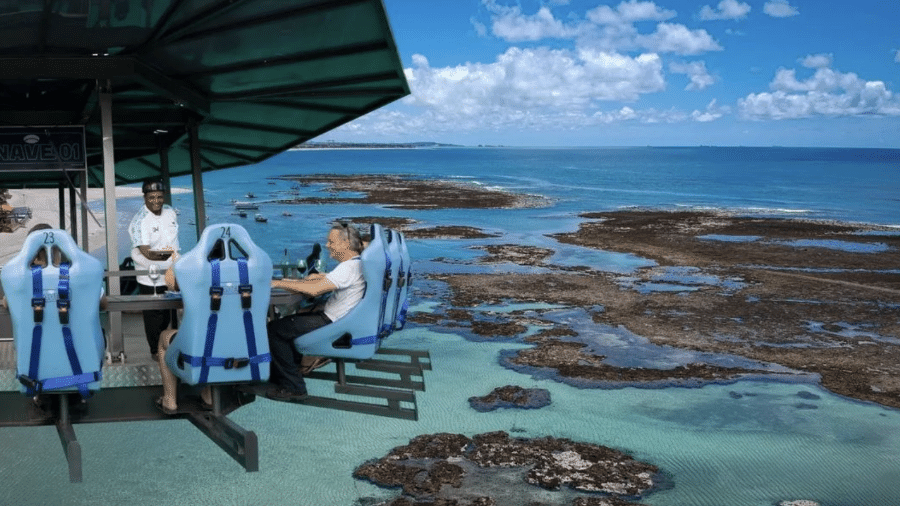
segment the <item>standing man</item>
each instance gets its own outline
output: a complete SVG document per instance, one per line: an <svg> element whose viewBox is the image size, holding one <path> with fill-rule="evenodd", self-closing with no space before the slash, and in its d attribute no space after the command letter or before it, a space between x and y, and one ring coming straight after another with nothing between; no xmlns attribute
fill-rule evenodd
<svg viewBox="0 0 900 506"><path fill-rule="evenodd" d="M150 270L152 265L157 265L159 275L154 279L147 275L136 276L141 294L152 294L166 292L166 283L161 277L173 263L175 255L179 250L177 215L172 207L164 204L165 186L160 181L148 181L143 183L142 189L144 200L144 204L132 220L128 229L133 248L131 254L137 270ZM162 330L166 329L172 321L172 310L144 310L143 317L145 331L151 355L155 357L158 351L159 336Z"/></svg>

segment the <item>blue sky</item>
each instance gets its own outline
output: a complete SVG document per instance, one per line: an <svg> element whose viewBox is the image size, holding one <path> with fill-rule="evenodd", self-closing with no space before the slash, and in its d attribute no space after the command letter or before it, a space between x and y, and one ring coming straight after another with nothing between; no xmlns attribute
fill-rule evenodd
<svg viewBox="0 0 900 506"><path fill-rule="evenodd" d="M384 0L411 90L411 95L316 139L365 142L430 141L469 145L498 144L513 146L637 146L704 145L882 147L900 147L900 0L670 0L609 2L594 0Z"/></svg>

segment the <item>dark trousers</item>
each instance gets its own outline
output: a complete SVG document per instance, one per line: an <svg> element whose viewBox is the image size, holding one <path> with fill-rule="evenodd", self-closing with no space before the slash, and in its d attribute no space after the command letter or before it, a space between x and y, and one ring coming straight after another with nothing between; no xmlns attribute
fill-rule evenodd
<svg viewBox="0 0 900 506"><path fill-rule="evenodd" d="M167 309L165 310L147 310L143 311L143 319L146 337L149 345L151 355L157 355L158 347L160 333L168 327L172 321L172 310ZM154 286L139 285L139 293L143 295L150 295L154 294ZM156 293L161 294L167 290L166 285L155 286Z"/></svg>
<svg viewBox="0 0 900 506"><path fill-rule="evenodd" d="M299 371L299 364L302 356L295 351L293 340L299 336L330 324L331 320L322 312L310 312L288 316L269 322L267 327L270 350L272 357L270 382L294 392L306 391L305 381Z"/></svg>

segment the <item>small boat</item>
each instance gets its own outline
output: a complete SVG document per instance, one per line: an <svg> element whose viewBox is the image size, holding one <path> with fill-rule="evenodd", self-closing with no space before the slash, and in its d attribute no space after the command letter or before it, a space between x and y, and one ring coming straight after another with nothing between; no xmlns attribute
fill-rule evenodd
<svg viewBox="0 0 900 506"><path fill-rule="evenodd" d="M255 198L255 194L251 192L249 192L246 194L246 198L250 199Z"/></svg>
<svg viewBox="0 0 900 506"><path fill-rule="evenodd" d="M247 212L242 210L243 211L239 211L238 216L242 218L246 218L248 216Z"/></svg>
<svg viewBox="0 0 900 506"><path fill-rule="evenodd" d="M285 211L282 213L282 217L283 216L289 217L293 215L290 212L286 211Z"/></svg>
<svg viewBox="0 0 900 506"><path fill-rule="evenodd" d="M267 222L267 218L264 216L260 214L256 214L255 217L255 221L260 222Z"/></svg>
<svg viewBox="0 0 900 506"><path fill-rule="evenodd" d="M259 208L258 204L251 202L234 201L234 205L235 209L240 210L255 210Z"/></svg>

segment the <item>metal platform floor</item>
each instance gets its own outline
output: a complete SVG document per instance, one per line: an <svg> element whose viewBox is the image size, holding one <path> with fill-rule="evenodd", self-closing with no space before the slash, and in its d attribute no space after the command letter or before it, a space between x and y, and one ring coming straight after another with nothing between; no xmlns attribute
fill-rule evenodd
<svg viewBox="0 0 900 506"><path fill-rule="evenodd" d="M126 359L125 363L104 364L101 388L158 386L162 384L158 363L151 357L145 335L141 312L122 312L122 319L123 334ZM20 384L16 378L16 354L14 345L12 340L3 339L0 343L0 391L19 391Z"/></svg>

